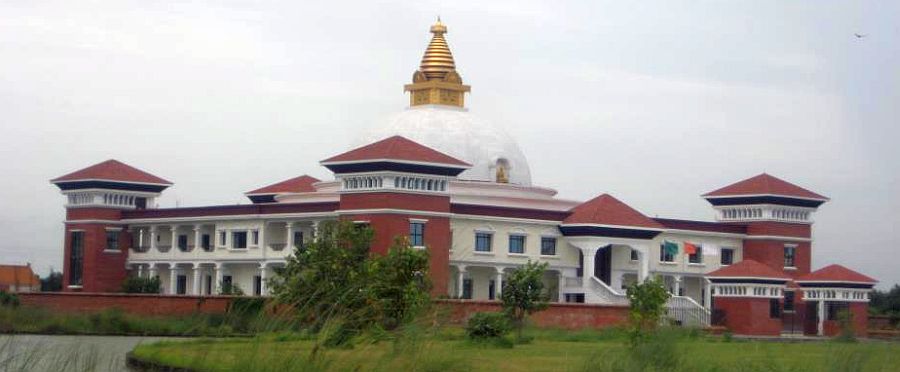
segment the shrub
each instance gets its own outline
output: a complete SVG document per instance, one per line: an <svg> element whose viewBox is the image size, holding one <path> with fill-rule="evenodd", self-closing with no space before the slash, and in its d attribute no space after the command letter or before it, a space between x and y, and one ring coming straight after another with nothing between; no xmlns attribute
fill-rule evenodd
<svg viewBox="0 0 900 372"><path fill-rule="evenodd" d="M631 335L630 340L633 346L643 341L646 337L655 332L665 311L665 305L670 295L665 288L661 280L658 277L646 280L642 283L634 283L628 287L627 294L630 303L629 320L631 331Z"/></svg>
<svg viewBox="0 0 900 372"><path fill-rule="evenodd" d="M0 306L16 308L20 305L19 297L16 294L8 293L4 291L0 291Z"/></svg>
<svg viewBox="0 0 900 372"><path fill-rule="evenodd" d="M466 327L466 331L469 338L475 340L480 340L494 338L499 338L505 335L510 329L508 318L505 314L497 312L480 312L475 314L469 319Z"/></svg>
<svg viewBox="0 0 900 372"><path fill-rule="evenodd" d="M220 280L219 285L219 289L220 287L219 294L221 295L244 296L243 290L235 283L228 283Z"/></svg>
<svg viewBox="0 0 900 372"><path fill-rule="evenodd" d="M154 276L149 278L129 276L125 280L122 285L122 291L126 293L160 293L161 284L159 278Z"/></svg>
<svg viewBox="0 0 900 372"><path fill-rule="evenodd" d="M840 333L835 337L835 341L842 342L856 342L855 332L853 322L853 317L852 313L848 310L842 310L837 314Z"/></svg>

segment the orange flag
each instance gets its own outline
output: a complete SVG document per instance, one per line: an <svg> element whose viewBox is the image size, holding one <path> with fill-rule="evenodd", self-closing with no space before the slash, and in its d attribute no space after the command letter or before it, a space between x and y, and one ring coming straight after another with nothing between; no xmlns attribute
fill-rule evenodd
<svg viewBox="0 0 900 372"><path fill-rule="evenodd" d="M691 255L696 254L697 250L697 246L689 242L684 242L684 250L686 254Z"/></svg>

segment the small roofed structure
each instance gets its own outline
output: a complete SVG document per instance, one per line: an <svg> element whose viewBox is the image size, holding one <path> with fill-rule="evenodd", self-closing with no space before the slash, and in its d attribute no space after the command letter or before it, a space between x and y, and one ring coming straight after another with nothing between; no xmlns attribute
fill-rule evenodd
<svg viewBox="0 0 900 372"><path fill-rule="evenodd" d="M244 193L254 204L263 203L271 203L276 201L275 196L282 194L297 193L316 192L315 184L321 181L317 178L307 175L302 175Z"/></svg>
<svg viewBox="0 0 900 372"><path fill-rule="evenodd" d="M471 166L470 164L401 136L393 136L377 142L351 150L324 160L319 163L337 174L371 170L384 171L408 171L412 172L455 176Z"/></svg>
<svg viewBox="0 0 900 372"><path fill-rule="evenodd" d="M34 292L40 291L41 285L40 278L32 270L30 264L25 265L0 265L0 290L11 293Z"/></svg>
<svg viewBox="0 0 900 372"><path fill-rule="evenodd" d="M857 335L865 335L867 327L869 295L877 280L837 264L833 264L812 272L796 279L796 283L803 292L803 300L817 305L816 318L816 331L819 336L834 336L841 332L841 317L848 317L847 321L852 325Z"/></svg>
<svg viewBox="0 0 900 372"><path fill-rule="evenodd" d="M724 326L736 333L745 335L778 336L782 331L781 309L780 302L783 298L786 285L790 278L785 274L757 261L746 259L737 263L712 272L705 276L710 283L710 294L712 298L713 324Z"/></svg>

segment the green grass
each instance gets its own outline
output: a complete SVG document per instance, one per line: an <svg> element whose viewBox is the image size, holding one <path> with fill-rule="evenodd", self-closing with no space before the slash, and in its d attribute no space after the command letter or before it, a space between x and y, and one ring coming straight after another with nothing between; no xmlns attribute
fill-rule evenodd
<svg viewBox="0 0 900 372"><path fill-rule="evenodd" d="M227 336L269 331L277 329L297 329L293 321L280 321L271 317L262 317L254 312L243 314L236 312L221 314L199 314L186 316L158 317L139 316L125 313L117 309L111 309L93 313L80 313L56 312L43 308L19 306L20 307L0 307L0 333L74 334L125 335L168 336Z"/></svg>
<svg viewBox="0 0 900 372"><path fill-rule="evenodd" d="M511 347L501 347L471 343L458 328L445 328L434 332L417 331L390 341L377 342L364 338L348 348L326 349L315 346L320 343L313 336L263 335L251 339L203 340L142 345L133 351L136 357L172 366L185 367L200 371L236 371L240 370L271 371L355 370L362 371L452 371L461 370L484 371L805 371L895 371L900 365L900 343L845 343L823 342L787 343L761 342L724 342L720 339L675 332L664 333L646 344L633 350L627 347L623 333L617 330L599 332L593 331L529 330L528 335L533 341Z"/></svg>

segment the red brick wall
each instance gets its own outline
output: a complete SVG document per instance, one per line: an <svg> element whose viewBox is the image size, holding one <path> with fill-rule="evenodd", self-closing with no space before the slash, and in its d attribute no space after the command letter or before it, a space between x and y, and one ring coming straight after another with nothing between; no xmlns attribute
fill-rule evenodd
<svg viewBox="0 0 900 372"><path fill-rule="evenodd" d="M23 293L18 295L23 305L46 308L54 311L65 312L94 312L112 308L117 308L129 313L140 315L155 316L188 315L196 313L224 313L233 297L166 296L162 295L107 293L44 293Z"/></svg>
<svg viewBox="0 0 900 372"><path fill-rule="evenodd" d="M746 223L748 235L761 235L784 236L807 238L811 237L811 225L809 224L775 222L751 222Z"/></svg>
<svg viewBox="0 0 900 372"><path fill-rule="evenodd" d="M87 292L115 292L119 290L127 274L125 264L128 253L127 249L130 237L128 233L124 231L119 232L118 252L106 252L106 227L122 227L116 225L94 224L67 224L64 239L64 253L63 290L68 291L74 290L69 288L70 259L71 251L70 241L72 230L84 230L83 254L82 287L80 291Z"/></svg>
<svg viewBox="0 0 900 372"><path fill-rule="evenodd" d="M539 327L574 329L593 328L598 329L622 325L627 322L628 312L628 307L579 304L555 304L550 304L548 308L529 317L530 322ZM501 306L499 302L485 301L455 300L437 300L438 304L445 309L450 324L464 325L471 316L478 312L501 312Z"/></svg>
<svg viewBox="0 0 900 372"><path fill-rule="evenodd" d="M854 334L858 337L866 337L868 334L868 303L849 303L849 309L852 316L852 323ZM838 321L825 320L823 326L824 336L836 336L840 334L841 328Z"/></svg>
<svg viewBox="0 0 900 372"><path fill-rule="evenodd" d="M798 243L773 240L745 240L743 243L743 258L757 261L773 268L793 278L804 275L810 272L811 268L811 245L807 242ZM797 244L795 260L796 270L784 270L784 248L785 244Z"/></svg>
<svg viewBox="0 0 900 372"><path fill-rule="evenodd" d="M782 326L782 318L770 318L770 300L765 298L748 298L716 297L713 302L715 310L720 310L724 312L724 326L736 334L743 335L756 335L777 336L781 334Z"/></svg>

